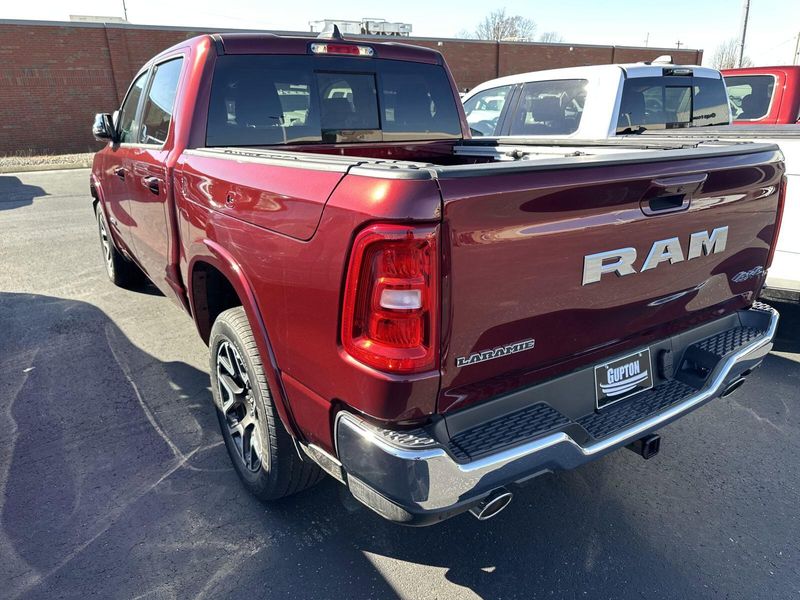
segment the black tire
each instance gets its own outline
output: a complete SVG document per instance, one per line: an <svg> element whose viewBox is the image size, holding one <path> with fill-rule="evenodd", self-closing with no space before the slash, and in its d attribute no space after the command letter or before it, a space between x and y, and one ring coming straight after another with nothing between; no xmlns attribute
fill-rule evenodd
<svg viewBox="0 0 800 600"><path fill-rule="evenodd" d="M209 342L212 391L222 434L232 463L245 487L259 499L266 501L279 499L299 492L318 482L324 474L317 465L299 457L289 433L285 429L276 411L258 350L244 308L236 307L222 312L213 325Z"/></svg>
<svg viewBox="0 0 800 600"><path fill-rule="evenodd" d="M139 267L121 254L114 245L113 240L108 232L108 228L103 211L97 206L96 213L102 255L107 275L112 282L117 286L128 289L136 289L142 286L146 279L144 274Z"/></svg>

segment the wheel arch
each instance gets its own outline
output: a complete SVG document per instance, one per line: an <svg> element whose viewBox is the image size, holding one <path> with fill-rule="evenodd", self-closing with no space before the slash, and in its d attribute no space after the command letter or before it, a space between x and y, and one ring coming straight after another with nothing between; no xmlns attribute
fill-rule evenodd
<svg viewBox="0 0 800 600"><path fill-rule="evenodd" d="M95 173L91 173L89 180L90 193L92 197L92 206L94 211L96 211L98 205L102 205L105 210L105 202L102 190L102 185Z"/></svg>
<svg viewBox="0 0 800 600"><path fill-rule="evenodd" d="M280 375L280 372L264 321L251 285L239 264L227 251L218 244L210 240L203 240L203 251L190 260L187 271L187 292L192 316L199 334L205 343L209 343L211 329L216 318L222 311L241 305L246 314L261 356L266 376L275 401L278 414L284 426L293 438L302 440L302 434L294 421Z"/></svg>

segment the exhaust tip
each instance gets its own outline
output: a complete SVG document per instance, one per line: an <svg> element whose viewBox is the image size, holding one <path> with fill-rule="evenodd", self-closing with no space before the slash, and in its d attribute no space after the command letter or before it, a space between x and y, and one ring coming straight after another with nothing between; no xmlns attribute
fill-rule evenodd
<svg viewBox="0 0 800 600"><path fill-rule="evenodd" d="M745 377L740 377L729 384L725 389L721 395L722 398L727 397L739 388L745 381Z"/></svg>
<svg viewBox="0 0 800 600"><path fill-rule="evenodd" d="M476 518L482 521L487 520L495 516L504 510L513 498L513 494L505 488L499 488L491 493L468 511Z"/></svg>

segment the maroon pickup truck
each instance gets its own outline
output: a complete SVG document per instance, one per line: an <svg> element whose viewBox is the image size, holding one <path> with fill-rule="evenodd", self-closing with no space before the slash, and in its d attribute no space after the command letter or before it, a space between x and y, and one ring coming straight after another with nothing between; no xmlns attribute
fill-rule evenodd
<svg viewBox="0 0 800 600"><path fill-rule="evenodd" d="M429 524L468 510L483 520L503 510L515 485L549 471L570 469L626 445L647 458L659 450L658 428L739 386L770 349L778 313L755 300L770 262L782 202L783 158L775 145L680 140L619 139L586 144L568 140L471 140L454 82L439 52L407 45L345 40L333 33L313 39L250 34L198 36L167 50L147 63L133 81L118 113L98 115L92 131L106 145L95 157L90 183L107 271L113 283L133 287L145 276L190 315L210 349L211 388L227 450L244 485L262 499L276 499L305 489L326 472L344 484L358 500L387 519L408 524Z"/></svg>

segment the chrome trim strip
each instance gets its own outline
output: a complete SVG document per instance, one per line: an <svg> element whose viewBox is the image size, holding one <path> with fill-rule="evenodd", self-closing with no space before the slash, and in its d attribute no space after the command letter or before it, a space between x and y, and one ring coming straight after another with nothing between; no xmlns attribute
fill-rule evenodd
<svg viewBox="0 0 800 600"><path fill-rule="evenodd" d="M492 485L504 485L498 478L519 475L520 480L533 472L575 467L643 436L721 394L726 379L735 365L746 360L756 360L768 354L777 329L779 314L773 309L755 307L750 310L770 313L769 325L763 336L744 346L717 366L710 383L698 393L667 409L610 436L583 447L563 431L462 464L456 462L441 446L414 450L391 445L367 423L350 413L342 411L337 414L335 425L336 452L345 469L355 468L355 475L389 497L402 493L409 496L404 503L426 511L445 509L464 501L473 492L478 495L488 493ZM417 490L404 490L401 486L410 479L397 474L401 472L416 478L419 484Z"/></svg>
<svg viewBox="0 0 800 600"><path fill-rule="evenodd" d="M315 444L311 443L310 444L298 443L299 447L303 450L304 454L312 460L322 469L327 473L342 483L345 483L344 474L344 470L340 461L322 448Z"/></svg>

